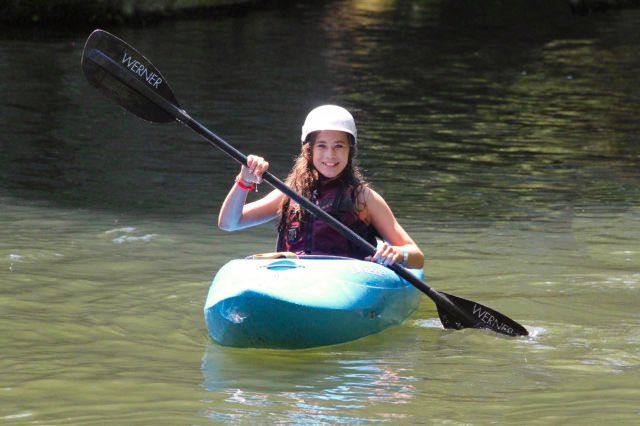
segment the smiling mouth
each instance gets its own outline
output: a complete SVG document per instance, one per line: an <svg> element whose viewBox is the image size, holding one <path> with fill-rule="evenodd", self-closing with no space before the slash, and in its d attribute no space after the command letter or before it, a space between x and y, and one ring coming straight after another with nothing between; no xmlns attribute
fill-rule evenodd
<svg viewBox="0 0 640 426"><path fill-rule="evenodd" d="M337 163L332 163L322 162L323 165L331 168L334 167L338 166L339 163L335 162Z"/></svg>

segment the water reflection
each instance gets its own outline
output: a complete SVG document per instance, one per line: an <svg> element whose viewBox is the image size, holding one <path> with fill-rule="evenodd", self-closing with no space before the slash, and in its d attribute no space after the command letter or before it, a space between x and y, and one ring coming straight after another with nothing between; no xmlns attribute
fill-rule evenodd
<svg viewBox="0 0 640 426"><path fill-rule="evenodd" d="M508 8L500 2L485 2L481 9L471 3L431 2L424 3L339 1L293 8L287 13L251 14L243 19L177 22L143 29L121 28L115 31L150 57L168 79L187 110L241 150L268 155L278 176L285 176L295 151L298 129L306 111L321 102L338 102L354 110L363 140L361 162L375 184L397 208L423 217L448 218L528 219L560 214L568 206L596 202L633 203L637 198L639 149L633 138L639 133L638 76L627 73L640 62L633 49L640 41L635 33L627 31L635 16L621 14L618 19L576 19L558 6L516 2ZM78 64L85 32L56 37L0 39L0 74L19 83L2 85L2 96L11 101L0 107L0 122L8 131L2 142L2 191L21 197L47 199L59 204L104 209L120 209L174 216L212 208L220 200L237 165L179 125L151 126L123 112L101 96L83 80ZM548 21L548 27L534 29L524 16ZM410 177L402 188L397 188L397 170ZM284 53L298 52L293 60Z"/></svg>
<svg viewBox="0 0 640 426"><path fill-rule="evenodd" d="M362 410L373 404L388 407L410 403L416 396L415 383L419 380L406 360L406 355L395 353L380 354L374 351L382 346L369 344L367 338L356 345L343 345L325 350L297 351L240 350L213 345L206 348L202 364L204 378L203 387L212 394L212 398L221 398L223 403L214 405L206 411L206 416L216 420L242 422L258 417L271 422L292 422L299 424L325 422L369 422L382 413L377 413L373 416ZM405 417L393 413L394 409L389 407L386 417L399 419ZM363 344L374 352L369 354L361 349ZM274 417L273 409L283 412ZM402 346L403 338L394 341Z"/></svg>

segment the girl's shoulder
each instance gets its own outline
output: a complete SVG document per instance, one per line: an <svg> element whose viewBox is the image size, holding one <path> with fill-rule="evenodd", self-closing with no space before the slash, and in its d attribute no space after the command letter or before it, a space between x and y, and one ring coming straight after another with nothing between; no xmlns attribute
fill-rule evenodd
<svg viewBox="0 0 640 426"><path fill-rule="evenodd" d="M367 184L365 184L359 192L358 197L358 203L368 210L374 209L384 208L388 208L387 202L380 193Z"/></svg>
<svg viewBox="0 0 640 426"><path fill-rule="evenodd" d="M358 201L362 203L366 204L370 197L374 196L378 196L378 194L368 183L364 182L359 184L356 189L356 193L358 197Z"/></svg>

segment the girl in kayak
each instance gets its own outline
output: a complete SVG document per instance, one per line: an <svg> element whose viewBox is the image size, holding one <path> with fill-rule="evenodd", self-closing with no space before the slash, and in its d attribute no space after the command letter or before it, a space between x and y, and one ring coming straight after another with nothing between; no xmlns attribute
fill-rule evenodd
<svg viewBox="0 0 640 426"><path fill-rule="evenodd" d="M346 109L333 105L325 105L312 110L308 115L302 128L301 150L285 183L291 188L333 216L377 248L375 254L366 253L323 221L306 212L294 201L278 190L274 190L262 198L246 204L247 193L261 182L263 173L269 169L269 163L263 158L252 154L247 157L248 167L243 165L221 208L218 219L218 227L223 230L232 231L255 226L279 217L277 250L293 252L297 254L319 254L350 257L369 260L386 265L398 263L408 268L423 268L424 256L420 249L398 222L383 197L368 185L354 161L357 151L357 132L353 117ZM383 241L377 244L376 236Z"/></svg>

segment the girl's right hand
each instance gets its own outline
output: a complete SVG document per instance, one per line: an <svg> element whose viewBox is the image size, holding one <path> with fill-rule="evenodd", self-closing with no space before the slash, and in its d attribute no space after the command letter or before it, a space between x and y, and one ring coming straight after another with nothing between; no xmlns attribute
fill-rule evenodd
<svg viewBox="0 0 640 426"><path fill-rule="evenodd" d="M267 171L269 167L269 163L262 157L254 155L249 155L247 158L247 166L243 165L241 171L239 178L241 179L243 183L249 185L253 183L260 184L262 181L262 177L263 173Z"/></svg>

